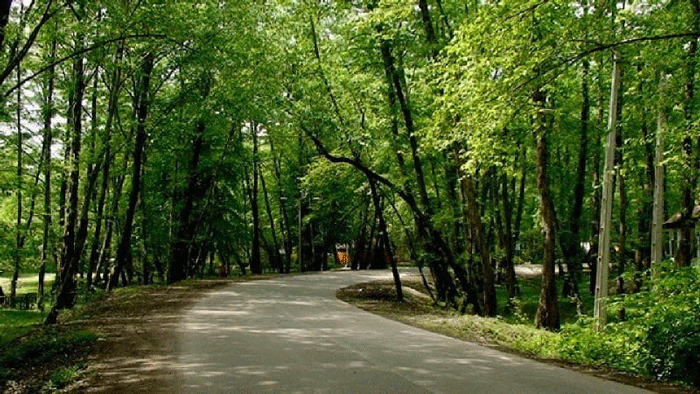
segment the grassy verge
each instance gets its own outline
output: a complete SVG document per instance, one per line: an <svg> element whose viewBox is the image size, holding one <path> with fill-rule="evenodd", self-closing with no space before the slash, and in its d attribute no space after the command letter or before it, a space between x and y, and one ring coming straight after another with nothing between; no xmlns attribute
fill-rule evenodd
<svg viewBox="0 0 700 394"><path fill-rule="evenodd" d="M407 289L405 302L399 303L395 301L395 291L391 281L365 283L338 290L338 298L371 312L437 333L537 359L581 370L611 379L665 393L696 393L700 392L684 386L662 383L655 380L682 380L689 384L694 383L680 375L662 375L647 366L652 349L648 349L647 333L641 323L633 321L620 322L615 315L615 310L619 309L621 302L617 298L611 305L611 322L603 334L593 332L590 318L578 315L582 306L574 300L559 299L563 328L561 332L555 333L535 329L533 324L539 296L539 278L525 278L519 281L522 294L513 307L506 311L506 297L504 288L497 288L501 315L495 319L469 315L461 315L435 305L426 294L418 277L407 277L402 281ZM592 305L592 299L584 294L584 305ZM628 308L628 318L633 311Z"/></svg>
<svg viewBox="0 0 700 394"><path fill-rule="evenodd" d="M184 307L198 298L203 292L238 281L265 279L278 275L259 275L226 279L190 280L171 285L131 286L117 289L109 293L102 291L85 292L81 286L76 299L78 305L71 310L62 312L55 327L45 328L41 323L46 314L36 311L0 310L0 392L23 393L51 392L80 385L92 378L95 372L88 363L88 356L92 360L106 353L111 357L129 357L135 340L147 341L149 345L159 339L143 334L149 330L149 325L156 325L176 315ZM139 331L139 338L133 338L135 326Z"/></svg>
<svg viewBox="0 0 700 394"><path fill-rule="evenodd" d="M4 348L9 343L17 338L25 335L37 326L42 320L45 314L39 311L27 311L7 309L0 309L0 349Z"/></svg>
<svg viewBox="0 0 700 394"><path fill-rule="evenodd" d="M26 374L41 370L43 375L64 368L66 364L72 364L77 358L81 358L88 353L91 345L97 340L97 336L91 332L75 328L65 329L53 327L49 328L38 328L26 335L16 339L3 348L0 354L0 382L4 382L4 387L16 387Z"/></svg>

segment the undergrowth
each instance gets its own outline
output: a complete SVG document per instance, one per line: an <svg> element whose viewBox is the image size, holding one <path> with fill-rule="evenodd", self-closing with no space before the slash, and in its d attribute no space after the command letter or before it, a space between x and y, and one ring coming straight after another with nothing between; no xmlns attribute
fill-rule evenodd
<svg viewBox="0 0 700 394"><path fill-rule="evenodd" d="M72 353L97 340L96 334L82 330L71 332L60 332L54 329L38 330L3 347L0 354L0 381L5 381L13 379L18 371L34 366L43 364Z"/></svg>
<svg viewBox="0 0 700 394"><path fill-rule="evenodd" d="M700 267L674 268L667 262L654 268L641 291L634 294L611 297L610 309L612 313L625 309L625 319L607 324L602 333L594 332L592 319L582 318L575 324L565 326L561 333L561 342L558 346L562 357L587 364L608 366L622 370L645 375L660 380L679 381L700 388Z"/></svg>

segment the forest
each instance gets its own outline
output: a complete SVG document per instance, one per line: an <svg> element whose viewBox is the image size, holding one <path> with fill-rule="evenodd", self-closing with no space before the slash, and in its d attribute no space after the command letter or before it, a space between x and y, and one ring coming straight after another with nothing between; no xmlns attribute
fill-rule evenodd
<svg viewBox="0 0 700 394"><path fill-rule="evenodd" d="M673 314L657 315L661 339L671 318L680 318L691 336L685 348L700 349L697 319L700 309L698 270L691 267L698 256L698 177L700 173L700 129L696 91L700 6L699 0L606 1L308 0L169 1L159 0L7 0L0 5L0 163L0 274L11 279L3 290L6 304L14 306L18 280L24 274L39 275L35 306L48 312L45 323L55 323L60 311L73 307L79 294L131 285L174 282L197 277L327 270L345 264L337 247L347 251L352 269L396 267L399 262L418 265L434 304L466 313L497 317L516 304L520 293L514 266L523 263L542 265L542 278L535 327L560 331L558 299L596 294L596 305L581 305L585 314L604 327L607 294L640 293L669 278L679 278L667 293ZM507 304L497 302L496 287L507 290ZM47 276L56 274L53 286L45 286Z"/></svg>

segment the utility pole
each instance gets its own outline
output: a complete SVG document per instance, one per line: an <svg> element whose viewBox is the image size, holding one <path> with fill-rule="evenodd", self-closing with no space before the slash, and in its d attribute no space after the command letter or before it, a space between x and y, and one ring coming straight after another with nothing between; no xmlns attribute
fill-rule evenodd
<svg viewBox="0 0 700 394"><path fill-rule="evenodd" d="M608 131L605 153L605 164L603 177L599 240L594 314L596 331L601 331L606 323L606 307L608 292L608 277L610 258L610 251L613 187L612 177L614 170L614 164L616 144L616 132L618 97L619 93L620 65L619 54L613 51L613 70L609 108Z"/></svg>

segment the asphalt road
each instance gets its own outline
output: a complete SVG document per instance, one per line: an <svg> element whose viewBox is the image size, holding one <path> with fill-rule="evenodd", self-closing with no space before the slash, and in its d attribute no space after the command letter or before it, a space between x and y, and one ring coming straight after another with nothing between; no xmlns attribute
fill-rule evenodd
<svg viewBox="0 0 700 394"><path fill-rule="evenodd" d="M399 393L412 394L435 393L538 393L649 393L644 390L515 356L415 328L362 311L335 298L336 289L350 284L389 277L389 272L334 272L241 283L214 292L188 309L178 331L178 373L179 393L334 393Z"/></svg>

